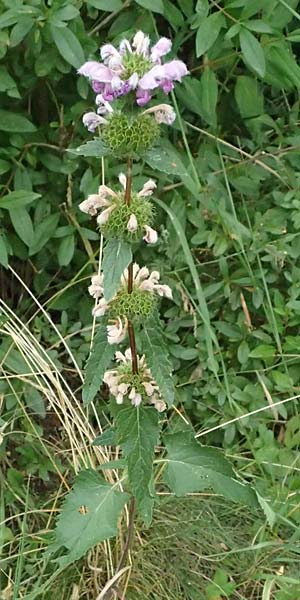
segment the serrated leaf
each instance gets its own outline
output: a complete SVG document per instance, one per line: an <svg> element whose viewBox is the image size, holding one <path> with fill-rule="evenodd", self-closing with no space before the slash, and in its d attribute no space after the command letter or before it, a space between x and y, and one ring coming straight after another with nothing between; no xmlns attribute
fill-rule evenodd
<svg viewBox="0 0 300 600"><path fill-rule="evenodd" d="M11 192L7 194L0 199L0 209L10 209L8 210L14 209L21 208L28 204L32 203L35 200L41 197L41 195L27 190L16 190L18 191Z"/></svg>
<svg viewBox="0 0 300 600"><path fill-rule="evenodd" d="M94 339L91 353L87 361L85 369L85 379L82 392L83 401L85 406L92 402L92 401L99 390L102 383L104 374L111 361L113 358L115 350L115 346L108 343L107 338L106 324L102 323L97 332Z"/></svg>
<svg viewBox="0 0 300 600"><path fill-rule="evenodd" d="M116 445L117 443L115 430L111 427L105 431L100 435L96 437L94 441L93 440L92 445L97 446Z"/></svg>
<svg viewBox="0 0 300 600"><path fill-rule="evenodd" d="M99 158L108 154L108 150L100 139L96 139L88 142L80 146L75 149L68 149L68 153L69 152L78 156L95 157Z"/></svg>
<svg viewBox="0 0 300 600"><path fill-rule="evenodd" d="M156 381L159 387L162 396L166 403L170 406L174 403L174 384L172 374L171 364L168 358L168 348L164 341L162 329L161 328L159 322L154 319L149 320L143 325L142 340L143 353L145 353L147 365L151 371L153 377Z"/></svg>
<svg viewBox="0 0 300 600"><path fill-rule="evenodd" d="M118 411L116 419L116 428L118 439L118 443L122 446L123 455L126 457L128 469L128 477L132 491L136 499L138 511L147 526L151 524L154 499L152 475L153 469L153 459L155 446L158 442L159 430L159 415L155 408L141 406L135 407L131 406L122 406Z"/></svg>
<svg viewBox="0 0 300 600"><path fill-rule="evenodd" d="M103 262L103 267L104 295L106 301L109 301L119 289L121 276L132 260L132 251L129 244L120 240L113 239L108 241L104 249Z"/></svg>
<svg viewBox="0 0 300 600"><path fill-rule="evenodd" d="M50 25L53 40L59 52L66 62L70 64L77 69L84 63L85 59L83 50L81 45L74 33L67 27L58 27L54 25Z"/></svg>
<svg viewBox="0 0 300 600"><path fill-rule="evenodd" d="M167 452L167 482L171 489L177 496L181 496L190 493L202 491L210 488L235 502L239 502L257 508L258 504L255 492L250 486L243 483L236 479L235 474L231 465L227 460L219 449L206 446L201 446L195 439L192 432L182 432L164 436Z"/></svg>
<svg viewBox="0 0 300 600"><path fill-rule="evenodd" d="M260 77L264 77L266 69L265 56L262 48L260 44L253 34L247 29L243 28L240 32L239 36L243 58L245 63L248 67L256 72Z"/></svg>
<svg viewBox="0 0 300 600"><path fill-rule="evenodd" d="M20 207L18 208L10 209L9 212L12 224L16 232L20 238L28 247L32 245L34 237L34 231L32 221L25 207Z"/></svg>
<svg viewBox="0 0 300 600"><path fill-rule="evenodd" d="M212 14L203 20L197 32L196 39L196 52L197 58L201 56L209 50L216 40L224 23L224 17L221 11Z"/></svg>
<svg viewBox="0 0 300 600"><path fill-rule="evenodd" d="M162 0L135 0L136 3L144 8L145 8L153 12L158 12L156 13L164 14L164 8Z"/></svg>
<svg viewBox="0 0 300 600"><path fill-rule="evenodd" d="M18 133L31 133L36 131L35 125L25 117L19 114L6 110L0 109L0 130L13 133L17 132Z"/></svg>
<svg viewBox="0 0 300 600"><path fill-rule="evenodd" d="M65 566L84 556L88 550L96 544L117 535L117 524L120 512L129 498L128 494L118 491L118 484L110 485L94 470L89 469L79 473L74 483L73 489L67 496L55 530L55 540L53 546L49 548L49 553L64 547L68 553L56 560L61 566Z"/></svg>

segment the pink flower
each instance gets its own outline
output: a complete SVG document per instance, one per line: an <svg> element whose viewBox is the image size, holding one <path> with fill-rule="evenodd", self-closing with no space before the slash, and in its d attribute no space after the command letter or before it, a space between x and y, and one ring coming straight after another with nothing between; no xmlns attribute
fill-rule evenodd
<svg viewBox="0 0 300 600"><path fill-rule="evenodd" d="M137 31L131 44L127 39L121 41L118 49L111 44L106 44L99 50L103 63L95 61L88 61L81 66L78 73L90 79L95 92L102 94L105 101L111 102L116 98L127 94L135 90L136 101L139 106L143 106L149 102L155 89L160 88L167 94L174 88L174 81L179 81L189 73L184 62L176 59L163 64L160 59L171 51L172 41L164 37L160 38L157 43L150 47L150 38L141 31Z"/></svg>
<svg viewBox="0 0 300 600"><path fill-rule="evenodd" d="M107 124L107 120L104 118L93 112L89 112L84 114L82 120L85 127L87 127L88 131L93 132L97 129L100 125Z"/></svg>

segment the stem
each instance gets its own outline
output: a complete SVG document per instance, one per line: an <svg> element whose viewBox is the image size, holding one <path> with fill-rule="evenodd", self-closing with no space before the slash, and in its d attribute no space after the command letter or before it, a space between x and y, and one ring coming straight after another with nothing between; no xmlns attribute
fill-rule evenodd
<svg viewBox="0 0 300 600"><path fill-rule="evenodd" d="M136 344L134 330L132 322L128 319L128 332L131 352L132 358L132 370L133 374L138 374L138 362L136 348ZM128 157L127 162L126 185L124 201L129 207L131 199L132 175L132 159ZM132 293L133 285L133 262L131 262L128 267L128 294Z"/></svg>
<svg viewBox="0 0 300 600"><path fill-rule="evenodd" d="M130 500L128 511L129 515L128 524L127 535L125 543L119 563L117 568L117 572L121 570L124 566L126 562L128 553L129 553L132 544L134 533L134 529L135 507L135 499L133 496Z"/></svg>

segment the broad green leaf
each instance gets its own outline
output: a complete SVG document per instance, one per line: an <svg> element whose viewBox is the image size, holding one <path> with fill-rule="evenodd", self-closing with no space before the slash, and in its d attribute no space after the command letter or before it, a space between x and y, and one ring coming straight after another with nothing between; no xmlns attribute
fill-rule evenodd
<svg viewBox="0 0 300 600"><path fill-rule="evenodd" d="M72 20L78 16L80 14L78 9L74 6L71 4L65 4L62 8L58 8L58 10L55 10L53 14L58 21L65 21Z"/></svg>
<svg viewBox="0 0 300 600"><path fill-rule="evenodd" d="M96 8L103 11L109 12L113 12L121 10L123 6L123 4L122 0L108 0L95 0L87 0L87 4Z"/></svg>
<svg viewBox="0 0 300 600"><path fill-rule="evenodd" d="M5 173L9 170L10 170L11 166L10 162L9 162L5 160L0 159L0 175L4 174ZM0 75L0 82L1 80L1 73ZM1 203L1 199L0 201Z"/></svg>
<svg viewBox="0 0 300 600"><path fill-rule="evenodd" d="M85 379L83 387L82 394L84 405L88 405L94 398L101 386L104 374L106 370L113 358L115 350L115 346L108 343L107 338L106 324L102 322L95 336L91 352L86 364L85 371Z"/></svg>
<svg viewBox="0 0 300 600"><path fill-rule="evenodd" d="M84 53L81 45L77 38L71 30L67 27L61 28L54 25L50 25L50 27L54 42L59 52L64 59L75 68L79 68L83 64L85 60Z"/></svg>
<svg viewBox="0 0 300 600"><path fill-rule="evenodd" d="M295 58L287 46L282 42L275 45L266 46L265 52L266 62L266 73L265 80L279 89L283 88L288 90L300 87L300 68L295 59Z"/></svg>
<svg viewBox="0 0 300 600"><path fill-rule="evenodd" d="M29 257L35 254L44 247L52 236L53 236L57 226L60 216L57 212L48 216L42 222L35 226L33 242L29 250Z"/></svg>
<svg viewBox="0 0 300 600"><path fill-rule="evenodd" d="M162 0L135 0L136 3L144 8L145 8L153 12L158 12L156 13L164 14L164 8Z"/></svg>
<svg viewBox="0 0 300 600"><path fill-rule="evenodd" d="M75 248L75 242L74 235L72 234L66 236L62 239L58 248L58 262L60 266L68 266L71 261L73 257Z"/></svg>
<svg viewBox="0 0 300 600"><path fill-rule="evenodd" d="M7 248L4 237L0 233L0 264L3 266L7 268L8 264L8 253Z"/></svg>
<svg viewBox="0 0 300 600"><path fill-rule="evenodd" d="M256 117L264 113L264 102L263 95L260 89L259 85L257 81L251 77L247 76L239 76L236 83L235 90L235 98L238 105L241 116L245 119Z"/></svg>
<svg viewBox="0 0 300 600"><path fill-rule="evenodd" d="M224 17L221 11L212 14L203 20L197 32L196 39L196 53L197 57L201 56L209 50L216 40L219 34L221 29L225 22Z"/></svg>
<svg viewBox="0 0 300 600"><path fill-rule="evenodd" d="M152 478L154 449L158 442L159 430L159 415L155 408L141 406L135 407L131 406L123 406L118 410L116 420L116 429L118 438L118 442L121 446L123 453L127 460L128 470L128 476L131 489L136 499L138 511L147 526L151 524L154 500L153 483Z"/></svg>
<svg viewBox="0 0 300 600"><path fill-rule="evenodd" d="M111 427L105 431L100 435L96 437L94 441L93 440L92 445L97 446L102 446L117 445L116 433L114 428Z"/></svg>
<svg viewBox="0 0 300 600"><path fill-rule="evenodd" d="M214 72L210 69L206 69L202 75L201 80L200 96L201 110L203 115L206 122L214 127L217 125L217 120L216 109L218 97L218 85L216 77Z"/></svg>
<svg viewBox="0 0 300 600"><path fill-rule="evenodd" d="M28 204L32 203L35 200L41 197L41 195L27 190L18 189L17 191L11 192L7 194L0 199L0 209L10 209L8 210L14 209L21 208Z"/></svg>
<svg viewBox="0 0 300 600"><path fill-rule="evenodd" d="M28 212L23 206L18 208L14 208L9 210L9 212L12 224L16 232L20 238L28 247L32 245L34 237L34 231L32 221Z"/></svg>
<svg viewBox="0 0 300 600"><path fill-rule="evenodd" d="M31 17L25 16L19 20L13 28L10 35L10 46L13 47L18 45L26 36L32 28L34 24L34 20Z"/></svg>
<svg viewBox="0 0 300 600"><path fill-rule="evenodd" d="M120 287L121 276L132 260L132 251L130 245L120 240L113 239L108 241L104 249L103 264L104 298L108 301L113 297Z"/></svg>
<svg viewBox="0 0 300 600"><path fill-rule="evenodd" d="M236 477L232 467L220 450L212 447L202 446L197 442L193 436L192 432L182 432L164 436L167 452L167 482L171 489L178 497L189 493L202 491L210 488L233 501L252 506L257 508L258 504L256 497L255 492L251 487L239 481Z"/></svg>
<svg viewBox="0 0 300 600"><path fill-rule="evenodd" d="M61 566L65 566L77 560L86 554L86 552L96 544L117 535L117 526L119 515L129 498L128 494L119 491L119 484L109 485L98 472L89 469L79 473L74 483L73 488L66 498L56 526L54 543L47 552L53 552L60 548L66 549L66 554L56 560Z"/></svg>
<svg viewBox="0 0 300 600"><path fill-rule="evenodd" d="M95 139L84 144L80 146L75 149L68 149L68 153L69 152L78 156L93 157L97 157L99 158L108 154L108 150L100 139Z"/></svg>
<svg viewBox="0 0 300 600"><path fill-rule="evenodd" d="M20 16L17 11L18 10L12 9L11 10L5 11L0 17L0 29L2 29L10 26L17 22Z"/></svg>
<svg viewBox="0 0 300 600"><path fill-rule="evenodd" d="M174 3L169 0L163 0L164 6L164 12L165 18L170 24L176 30L184 24L184 18L182 14L178 8L174 5Z"/></svg>
<svg viewBox="0 0 300 600"><path fill-rule="evenodd" d="M264 359L273 358L276 352L276 350L274 346L265 344L261 344L251 351L249 355L250 358L260 358Z"/></svg>
<svg viewBox="0 0 300 600"><path fill-rule="evenodd" d="M209 5L208 0L197 0L195 10L198 15L202 18L203 18L207 17L209 10Z"/></svg>
<svg viewBox="0 0 300 600"><path fill-rule="evenodd" d="M253 34L247 29L243 28L240 32L240 36L239 34L241 49L242 53L245 64L252 70L256 72L260 77L264 77L266 69L265 56L262 48L260 44Z"/></svg>
<svg viewBox="0 0 300 600"><path fill-rule="evenodd" d="M0 92L5 92L9 95L15 97L20 97L19 93L16 86L16 83L7 70L4 66L0 66Z"/></svg>
<svg viewBox="0 0 300 600"><path fill-rule="evenodd" d="M21 115L4 109L0 109L0 130L13 133L17 132L24 133L31 133L36 131L36 127L25 117Z"/></svg>
<svg viewBox="0 0 300 600"><path fill-rule="evenodd" d="M183 183L193 194L198 195L198 188L193 179L189 174L185 165L182 161L179 152L173 147L171 143L166 140L164 142L164 146L155 147L151 149L145 154L144 158L147 164L148 164L153 168L168 174L177 176L181 179Z"/></svg>
<svg viewBox="0 0 300 600"><path fill-rule="evenodd" d="M174 385L171 364L168 357L168 347L164 341L163 332L159 322L153 318L146 321L143 326L142 341L143 352L145 353L147 364L151 371L153 377L156 381L159 387L162 396L166 403L170 406L174 403Z"/></svg>

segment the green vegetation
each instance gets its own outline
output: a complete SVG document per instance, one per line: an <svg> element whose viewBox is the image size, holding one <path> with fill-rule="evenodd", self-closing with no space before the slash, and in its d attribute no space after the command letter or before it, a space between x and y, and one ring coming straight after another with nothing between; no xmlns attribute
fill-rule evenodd
<svg viewBox="0 0 300 600"><path fill-rule="evenodd" d="M77 206L105 180L109 186L123 168L119 161L98 159L99 142L93 142L80 121L83 113L93 108L94 96L86 81L75 72L86 59L96 59L99 46L108 41L114 43L142 28L155 40L158 33L172 38L175 53L187 63L190 74L171 97L178 119L164 135L163 153L147 152L143 166L134 164L134 185L137 192L142 187L145 175L157 181L155 222L160 238L154 249L140 247L138 261L160 271L163 282L173 287L174 304L163 298L160 314L175 374L175 408L168 413L174 437L191 421L201 443L222 447L238 473L269 502L260 509L240 506L213 493L194 494L187 484L185 499L170 499L161 453L155 453L155 478L161 494L151 528L145 529L139 521L131 554L133 569L125 569L119 583L120 597L130 600L299 600L300 446L300 338L299 85L300 2L296 0L94 0L80 1L0 0L0 308L1 312L0 447L0 600L101 599L101 589L113 576L125 543L126 515L119 527L117 540L99 544L86 557L64 568L46 554L62 503L78 471L93 466L111 485L118 481L119 455L113 450L106 388L98 392L101 378L95 369L94 381L85 392L86 408L82 402L84 368L94 336L103 345L100 323L91 316L93 305L87 291L91 275L97 271L100 241L89 216L81 213ZM104 429L104 446L92 445ZM152 350L155 355L160 344L156 339ZM167 477L172 477L170 458Z"/></svg>

